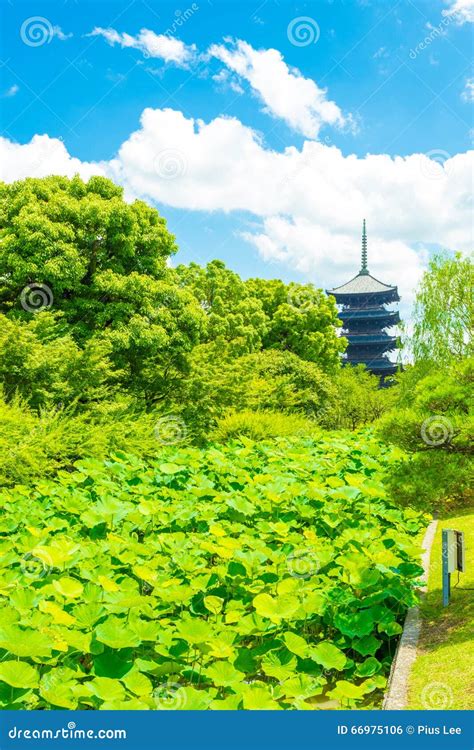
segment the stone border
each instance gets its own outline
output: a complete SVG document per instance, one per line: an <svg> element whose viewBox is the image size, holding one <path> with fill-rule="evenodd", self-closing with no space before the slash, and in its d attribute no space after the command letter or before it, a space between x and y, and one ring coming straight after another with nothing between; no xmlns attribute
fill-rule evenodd
<svg viewBox="0 0 474 750"><path fill-rule="evenodd" d="M419 606L409 608L407 613L401 637L392 664L382 708L384 710L402 710L406 708L409 676L417 654L417 648L421 627L421 622ZM427 589L431 550L437 526L437 520L432 520L425 533L422 545L424 550L421 560L423 569L421 593L425 593Z"/></svg>

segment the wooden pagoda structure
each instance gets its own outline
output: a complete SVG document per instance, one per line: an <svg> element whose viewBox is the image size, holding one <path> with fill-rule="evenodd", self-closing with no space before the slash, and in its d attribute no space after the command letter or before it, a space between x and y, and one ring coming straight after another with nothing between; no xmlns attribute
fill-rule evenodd
<svg viewBox="0 0 474 750"><path fill-rule="evenodd" d="M397 339L385 331L400 322L399 313L385 307L400 300L397 287L384 284L370 274L367 265L367 245L366 222L363 220L361 269L355 277L346 283L326 292L334 297L340 307L339 316L342 322L342 333L349 341L344 358L344 364L352 365L363 364L371 372L380 377L380 384L385 386L385 378L396 372L397 364L389 359L387 354L396 350Z"/></svg>

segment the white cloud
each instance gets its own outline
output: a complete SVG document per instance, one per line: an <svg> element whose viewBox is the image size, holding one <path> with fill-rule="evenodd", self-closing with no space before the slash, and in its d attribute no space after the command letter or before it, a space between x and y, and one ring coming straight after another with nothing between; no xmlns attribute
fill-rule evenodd
<svg viewBox="0 0 474 750"><path fill-rule="evenodd" d="M228 70L222 69L216 74L211 77L218 85L218 89L224 90L230 89L239 94L243 94L244 90L238 81L237 77L232 75Z"/></svg>
<svg viewBox="0 0 474 750"><path fill-rule="evenodd" d="M326 124L338 127L353 125L350 116L344 116L340 108L335 102L328 99L326 89L320 88L315 81L302 76L298 70L288 66L279 51L275 49L256 50L247 42L240 40L226 40L227 45L217 44L211 46L207 54L218 59L243 80L249 83L254 93L258 95L264 103L266 111L273 116L283 119L291 128L309 138L316 138L322 126Z"/></svg>
<svg viewBox="0 0 474 750"><path fill-rule="evenodd" d="M52 36L53 36L62 41L64 41L68 39L73 37L73 33L65 33L60 26L55 25L53 28L52 32Z"/></svg>
<svg viewBox="0 0 474 750"><path fill-rule="evenodd" d="M9 98L15 96L18 92L20 87L16 84L14 84L8 88L2 95L3 98Z"/></svg>
<svg viewBox="0 0 474 750"><path fill-rule="evenodd" d="M0 138L0 178L8 182L31 174L38 176L54 173L71 175L78 172L86 178L92 174L106 174L125 186L128 198L139 197L165 206L204 211L247 211L253 218L253 227L242 236L257 248L263 259L277 264L276 277L286 268L301 272L302 276L327 289L352 277L359 268L359 240L361 220L366 217L369 231L369 269L384 282L398 284L404 298L402 310L406 310L427 258L427 248L433 245L466 252L472 248L471 218L472 214L471 195L472 151L450 157L442 151L431 159L425 154L391 157L385 154L345 155L335 147L307 140L300 150L291 146L280 152L269 150L253 130L234 118L219 117L207 123L189 118L179 111L147 109L143 112L140 126L123 144L111 162L83 163L70 156L61 141L38 135L28 144L22 146Z"/></svg>
<svg viewBox="0 0 474 750"><path fill-rule="evenodd" d="M61 140L44 135L35 135L28 144L15 143L4 137L0 137L0 181L10 182L28 177L41 177L53 174L65 175L71 177L78 172L85 180L96 174L106 175L106 163L89 163L70 156L64 144Z"/></svg>
<svg viewBox="0 0 474 750"><path fill-rule="evenodd" d="M466 80L464 89L461 95L462 100L466 102L474 102L474 77Z"/></svg>
<svg viewBox="0 0 474 750"><path fill-rule="evenodd" d="M462 24L466 22L474 23L474 0L452 0L450 7L442 11L444 16L456 16L457 21Z"/></svg>
<svg viewBox="0 0 474 750"><path fill-rule="evenodd" d="M140 30L138 34L134 36L127 33L121 33L112 28L95 27L87 36L101 36L111 45L119 44L123 48L132 48L140 50L146 58L159 58L168 63L173 63L178 66L185 67L191 62L195 55L196 51L195 45L187 45L177 38L163 34L158 34L146 28Z"/></svg>

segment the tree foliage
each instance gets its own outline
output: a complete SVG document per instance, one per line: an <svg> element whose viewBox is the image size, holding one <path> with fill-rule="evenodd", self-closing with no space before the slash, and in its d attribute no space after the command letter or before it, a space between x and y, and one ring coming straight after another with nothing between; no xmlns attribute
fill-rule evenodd
<svg viewBox="0 0 474 750"><path fill-rule="evenodd" d="M412 344L415 361L426 360L443 365L451 358L460 358L474 355L472 336L474 329L474 265L471 258L462 256L458 253L453 257L445 255L437 255L431 261L427 271L423 277L416 297L414 313L414 325Z"/></svg>
<svg viewBox="0 0 474 750"><path fill-rule="evenodd" d="M174 239L156 210L139 201L129 204L124 202L121 189L105 178L93 177L85 184L80 178L46 177L0 186L0 312L10 320L28 325L35 314L34 289L43 290L54 319L60 323L62 343L66 358L70 357L74 342L80 348L100 349L122 386L153 400L168 392L174 381L186 368L186 355L198 341L203 320L203 315L193 296L176 284L173 272L167 266L168 259L176 250Z"/></svg>
<svg viewBox="0 0 474 750"><path fill-rule="evenodd" d="M327 402L324 409L320 414L320 422L329 429L347 429L354 430L364 425L374 422L385 412L389 409L393 401L393 392L389 389L381 389L378 377L367 371L363 365L344 367L332 377L332 385L335 396Z"/></svg>
<svg viewBox="0 0 474 750"><path fill-rule="evenodd" d="M201 338L202 342L230 343L230 354L234 357L261 349L267 324L267 320L259 300L253 296L238 275L227 268L222 261L214 260L205 267L192 263L187 266L180 265L176 268L180 284L185 288L191 291L206 314L206 326L204 334Z"/></svg>
<svg viewBox="0 0 474 750"><path fill-rule="evenodd" d="M308 361L318 364L327 372L336 372L340 366L340 353L344 351L348 340L337 335L336 330L341 324L337 314L337 309L334 299L310 284L303 285L294 283L286 284L279 280L250 279L245 284L261 302L268 321L267 329L263 341L264 348L289 351Z"/></svg>
<svg viewBox="0 0 474 750"><path fill-rule="evenodd" d="M251 361L244 358L275 349L293 361L293 372L306 369L316 386L314 400L319 401L325 373L337 371L344 340L336 336L334 325L338 323L334 303L312 286L260 280L244 281L220 261L213 261L203 268L193 263L173 269L168 261L177 248L159 212L140 201L125 203L121 189L105 178L93 177L86 183L79 178L50 177L0 185L0 381L7 399L18 393L34 407L74 403L83 407L123 393L133 396L147 409L159 402L164 408L188 409L191 430L207 425L228 406L251 404L251 408L279 408L283 399L274 387L271 399L260 375L261 405L256 382L252 398L243 399L237 375L249 386ZM308 411L308 387L295 397L281 379L292 379L288 373L278 375L279 392L298 410ZM195 411L199 400L200 414Z"/></svg>
<svg viewBox="0 0 474 750"><path fill-rule="evenodd" d="M468 502L472 497L474 469L474 415L473 410L474 378L474 359L453 360L444 368L421 377L408 395L407 389L402 391L403 401L382 418L379 427L381 437L399 446L411 454L407 460L403 460L392 474L391 483L393 492L401 501L429 507L435 507L451 502ZM406 375L413 383L413 374L409 370Z"/></svg>

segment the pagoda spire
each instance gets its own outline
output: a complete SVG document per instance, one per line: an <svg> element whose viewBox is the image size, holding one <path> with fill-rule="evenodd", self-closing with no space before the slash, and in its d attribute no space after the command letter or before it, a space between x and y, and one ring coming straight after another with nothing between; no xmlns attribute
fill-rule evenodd
<svg viewBox="0 0 474 750"><path fill-rule="evenodd" d="M362 240L361 266L360 275L368 275L369 273L367 266L367 246L366 223L365 218L363 221Z"/></svg>

